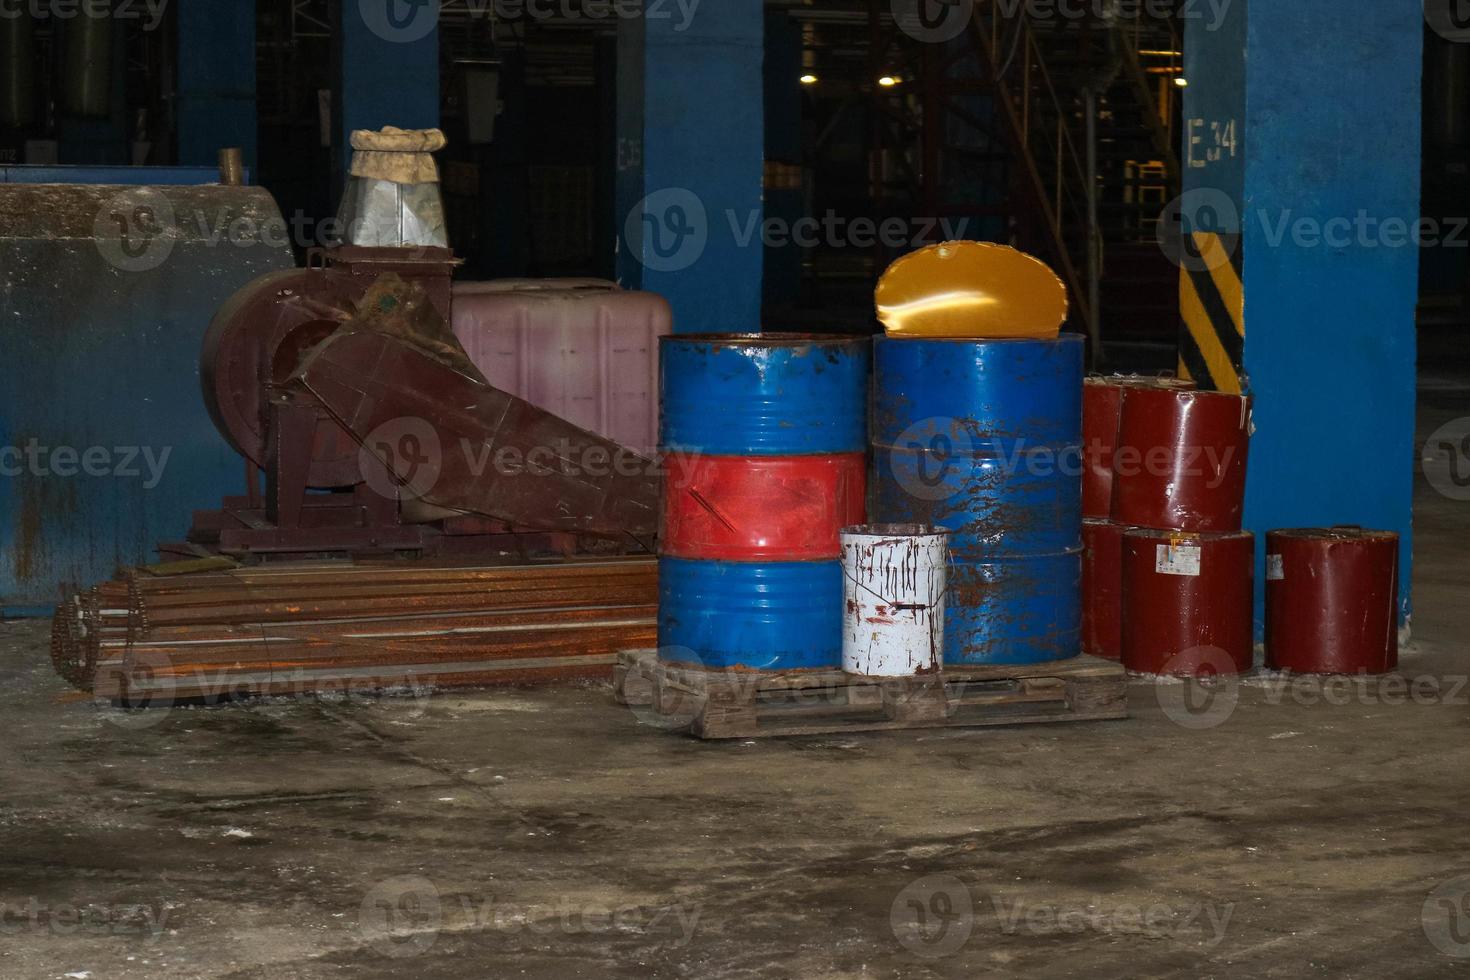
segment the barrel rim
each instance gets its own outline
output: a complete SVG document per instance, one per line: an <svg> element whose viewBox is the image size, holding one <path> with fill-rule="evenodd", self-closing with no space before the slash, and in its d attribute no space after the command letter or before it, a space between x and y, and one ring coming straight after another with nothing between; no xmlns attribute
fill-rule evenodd
<svg viewBox="0 0 1470 980"><path fill-rule="evenodd" d="M793 332L781 332L759 333L746 332L742 333L697 333L665 335L659 338L661 345L681 343L704 344L734 347L757 347L764 346L787 347L810 346L849 346L867 342L872 338L868 335L856 334L817 334Z"/></svg>
<svg viewBox="0 0 1470 980"><path fill-rule="evenodd" d="M1216 541L1254 539L1258 536L1254 532L1247 530L1224 532L1203 532L1153 528L1129 525L1130 529L1125 532L1124 537L1159 541L1174 540L1186 543L1191 542L1202 542L1207 543Z"/></svg>
<svg viewBox="0 0 1470 980"><path fill-rule="evenodd" d="M711 570L718 566L728 568L736 572L746 572L752 574L771 573L773 569L776 574L832 574L832 568L841 569L841 557L831 557L816 559L742 561L723 559L691 558L663 555L656 555L657 561L690 566L701 566Z"/></svg>
<svg viewBox="0 0 1470 980"><path fill-rule="evenodd" d="M950 558L950 566L977 566L1010 565L1031 562L1060 562L1064 560L1081 560L1086 550L1084 543L1074 547L1059 551L1029 554L1003 555L980 555L965 549L952 550Z"/></svg>
<svg viewBox="0 0 1470 980"><path fill-rule="evenodd" d="M1099 387L1107 387L1132 390L1137 389L1150 389L1183 392L1196 392L1200 390L1195 382L1175 377L1161 377L1134 375L1112 375L1092 374L1084 378L1084 384Z"/></svg>
<svg viewBox="0 0 1470 980"><path fill-rule="evenodd" d="M1269 538L1284 538L1303 541L1340 541L1379 542L1398 541L1401 536L1397 531L1343 525L1330 527L1307 527L1272 529L1267 532Z"/></svg>
<svg viewBox="0 0 1470 980"><path fill-rule="evenodd" d="M1085 334L1072 331L1061 331L1056 338L1044 337L949 337L913 335L878 335L874 340L885 342L910 343L916 342L977 345L1000 344L1018 344L1051 345L1059 343L1085 343L1088 339Z"/></svg>
<svg viewBox="0 0 1470 980"><path fill-rule="evenodd" d="M1124 388L1129 396L1140 395L1169 395L1179 402L1192 401L1196 399L1215 400L1227 399L1238 404L1243 403L1250 407L1254 407L1254 395L1244 392L1240 393L1194 388L1180 388L1162 385L1128 385L1119 387Z"/></svg>
<svg viewBox="0 0 1470 980"><path fill-rule="evenodd" d="M1136 529L1138 525L1129 525L1107 519L1093 518L1083 518L1083 533L1085 538L1090 534L1095 537L1100 536L1111 538L1121 541L1129 530Z"/></svg>
<svg viewBox="0 0 1470 980"><path fill-rule="evenodd" d="M947 540L953 532L948 529L920 523L871 523L840 528L840 538L883 539L902 538L917 539L940 539Z"/></svg>

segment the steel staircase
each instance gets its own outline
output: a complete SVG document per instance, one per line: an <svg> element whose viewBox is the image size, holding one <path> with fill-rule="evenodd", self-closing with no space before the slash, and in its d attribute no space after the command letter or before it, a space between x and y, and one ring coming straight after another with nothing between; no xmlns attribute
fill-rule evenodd
<svg viewBox="0 0 1470 980"><path fill-rule="evenodd" d="M1005 239L1050 261L1072 294L1072 326L1093 336L1095 358L1112 345L1141 341L1172 343L1177 329L1177 273L1156 243L1158 214L1180 192L1175 120L1180 90L1174 82L1183 51L1177 21L1145 17L1100 17L1090 8L1084 17L1032 17L1023 3L977 0L968 32L948 44L923 44L909 62L923 93L916 134L921 151L915 178L926 215L977 218ZM894 46L875 34L875 72L894 62ZM1088 100L1094 104L1095 158L1089 161ZM899 117L877 92L878 110L892 120ZM1095 212L1088 192L1095 173ZM877 180L874 194L886 193Z"/></svg>

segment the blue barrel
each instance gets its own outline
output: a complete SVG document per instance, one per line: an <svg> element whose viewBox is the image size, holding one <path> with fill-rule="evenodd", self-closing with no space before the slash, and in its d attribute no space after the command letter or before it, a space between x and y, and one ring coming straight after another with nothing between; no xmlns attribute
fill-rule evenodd
<svg viewBox="0 0 1470 980"><path fill-rule="evenodd" d="M1029 664L1070 658L1079 655L1081 639L1081 555L1077 552L1031 557L1007 557L988 561L952 556L946 604L946 656L948 663Z"/></svg>
<svg viewBox="0 0 1470 980"><path fill-rule="evenodd" d="M726 456L834 454L866 452L870 355L869 339L785 334L750 335L683 335L664 339L661 345L661 449Z"/></svg>
<svg viewBox="0 0 1470 980"><path fill-rule="evenodd" d="M874 446L879 477L874 481L874 507L883 520L939 526L952 530L951 546L956 554L991 556L1063 553L1079 545L1081 505L1080 452L1024 451L985 453L961 449L954 441L913 441L897 446Z"/></svg>
<svg viewBox="0 0 1470 980"><path fill-rule="evenodd" d="M946 662L965 664L1026 664L1066 658L1080 653L1081 497L1082 451L1081 402L1084 371L1084 339L1074 334L1051 340L1011 339L975 340L879 338L875 349L876 399L874 414L874 521L933 524L951 530L952 565L947 609Z"/></svg>
<svg viewBox="0 0 1470 980"><path fill-rule="evenodd" d="M688 495L715 518L736 523L740 540L762 539L763 550L783 551L779 520L766 529L758 501L718 498L723 486L749 486L759 493L758 474L785 472L781 467L765 465L778 458L797 462L830 456L835 466L845 461L861 476L868 443L868 400L871 353L869 338L778 334L750 335L679 335L661 340L661 447L666 459L666 507L672 495ZM667 662L711 668L772 671L840 669L842 656L843 580L834 525L830 554L812 551L809 535L791 543L787 560L740 561L717 557L710 551L660 555L659 655ZM677 485L683 474L720 472L749 460L751 481L722 481L703 488ZM720 466L695 466L675 455L721 457ZM833 516L851 524L852 513ZM853 506L861 511L860 486Z"/></svg>
<svg viewBox="0 0 1470 980"><path fill-rule="evenodd" d="M758 563L660 558L659 644L661 657L671 663L694 664L712 669L794 670L840 668L842 660L843 579L840 561Z"/></svg>
<svg viewBox="0 0 1470 980"><path fill-rule="evenodd" d="M971 439L977 452L1022 441L1029 446L1073 446L1081 443L1081 402L1085 339L1081 335L1065 334L1056 340L999 339L969 340L878 338L875 352L879 384L873 435L876 444L891 444L917 424L939 419L953 420Z"/></svg>

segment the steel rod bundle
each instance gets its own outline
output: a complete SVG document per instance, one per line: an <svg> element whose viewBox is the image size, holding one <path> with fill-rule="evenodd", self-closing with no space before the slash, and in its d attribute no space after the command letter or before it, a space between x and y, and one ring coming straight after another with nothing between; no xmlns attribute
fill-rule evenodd
<svg viewBox="0 0 1470 980"><path fill-rule="evenodd" d="M133 704L329 691L522 684L577 678L610 677L618 651L656 645L657 563L643 558L505 566L459 565L414 562L285 564L167 577L136 570L72 598L58 608L52 627L52 658L58 672L72 684L99 697Z"/></svg>

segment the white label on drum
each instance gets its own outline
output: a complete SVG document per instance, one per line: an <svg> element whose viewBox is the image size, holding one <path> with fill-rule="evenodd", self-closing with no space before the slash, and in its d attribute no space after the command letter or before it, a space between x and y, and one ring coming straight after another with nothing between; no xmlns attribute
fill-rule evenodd
<svg viewBox="0 0 1470 980"><path fill-rule="evenodd" d="M1201 548L1196 545L1173 545L1159 544L1157 550L1156 572L1160 574L1193 577L1198 577L1201 573Z"/></svg>
<svg viewBox="0 0 1470 980"><path fill-rule="evenodd" d="M1279 581L1284 580L1284 569L1283 556L1279 554L1272 554L1267 556L1266 570L1268 580L1275 581Z"/></svg>

